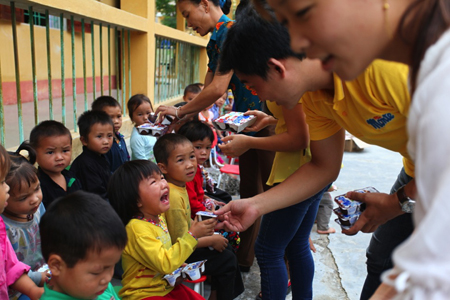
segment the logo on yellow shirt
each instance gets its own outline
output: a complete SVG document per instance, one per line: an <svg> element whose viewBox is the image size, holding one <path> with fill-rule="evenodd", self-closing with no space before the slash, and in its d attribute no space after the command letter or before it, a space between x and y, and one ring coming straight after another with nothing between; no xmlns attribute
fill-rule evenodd
<svg viewBox="0 0 450 300"><path fill-rule="evenodd" d="M395 116L390 113L387 113L381 116L376 116L371 119L367 119L366 122L370 125L376 129L380 129L382 128L388 123L393 120Z"/></svg>

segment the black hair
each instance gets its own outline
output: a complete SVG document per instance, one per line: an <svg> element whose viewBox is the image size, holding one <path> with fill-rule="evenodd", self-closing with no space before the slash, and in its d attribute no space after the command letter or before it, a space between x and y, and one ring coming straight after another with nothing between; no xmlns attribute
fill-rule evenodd
<svg viewBox="0 0 450 300"><path fill-rule="evenodd" d="M222 11L225 15L229 14L231 7L232 1L230 0L208 0L208 1L213 3L215 6L220 7ZM185 1L189 1L195 4L199 5L201 1L202 0L178 0L177 3Z"/></svg>
<svg viewBox="0 0 450 300"><path fill-rule="evenodd" d="M261 17L252 6L248 5L240 12L241 16L237 22L228 30L226 39L223 45L220 58L219 69L219 73L227 73L232 70L248 75L255 75L267 80L267 73L269 69L268 62L270 58L279 59L284 59L290 57L297 57L302 60L305 55L298 55L291 50L289 34L286 28L281 25L273 16L271 20L267 20Z"/></svg>
<svg viewBox="0 0 450 300"><path fill-rule="evenodd" d="M58 255L62 258L69 268L74 267L78 261L85 259L88 252L93 251L99 253L104 249L115 247L120 250L124 249L127 242L127 235L124 226L119 217L109 203L97 195L83 191L78 191L57 199L48 206L46 212L42 217L40 221L41 248L44 259L48 261L50 255L54 254Z"/></svg>
<svg viewBox="0 0 450 300"><path fill-rule="evenodd" d="M209 138L212 143L214 140L214 134L210 126L200 121L191 121L186 123L181 127L180 128L177 133L182 135L184 136L193 143L193 142L200 141L204 140L205 138Z"/></svg>
<svg viewBox="0 0 450 300"><path fill-rule="evenodd" d="M155 174L161 175L161 171L155 163L147 160L135 160L126 162L119 167L110 178L108 186L108 198L111 205L117 213L125 226L132 217L141 214L137 205L140 198L139 191L139 186L141 181ZM126 182L127 184L126 188L122 185Z"/></svg>
<svg viewBox="0 0 450 300"><path fill-rule="evenodd" d="M4 147L0 144L0 179L2 179L6 178L7 174L9 171L11 162L9 158L9 155Z"/></svg>
<svg viewBox="0 0 450 300"><path fill-rule="evenodd" d="M36 153L35 151L28 141L24 141L18 148L15 152L8 152L10 161L10 168L7 174L6 178L6 182L10 187L11 194L22 189L22 184L27 184L29 188L30 186L38 181L37 171L35 167L33 166L36 161ZM19 153L23 150L26 150L28 153L29 160Z"/></svg>
<svg viewBox="0 0 450 300"><path fill-rule="evenodd" d="M33 128L30 134L30 143L33 148L36 149L39 147L39 143L41 139L54 136L55 137L67 135L70 139L71 144L72 142L72 137L69 129L60 122L53 120L47 120L41 122Z"/></svg>
<svg viewBox="0 0 450 300"><path fill-rule="evenodd" d="M196 83L192 84L189 84L189 85L185 87L183 96L185 97L187 94L188 93L199 94L201 91L202 90L200 86Z"/></svg>
<svg viewBox="0 0 450 300"><path fill-rule="evenodd" d="M184 136L179 134L173 133L169 133L159 138L155 144L153 149L155 158L158 164L159 163L167 164L171 153L177 145L188 143L192 143Z"/></svg>
<svg viewBox="0 0 450 300"><path fill-rule="evenodd" d="M90 111L86 111L80 115L77 122L79 129L80 136L86 139L87 139L88 136L90 132L92 126L99 123L103 125L109 124L113 127L114 127L113 122L110 116L103 111L99 111L89 110Z"/></svg>
<svg viewBox="0 0 450 300"><path fill-rule="evenodd" d="M103 107L117 107L121 108L121 106L119 102L114 98L110 96L100 96L94 100L91 106L92 110L101 111L105 108Z"/></svg>
<svg viewBox="0 0 450 300"><path fill-rule="evenodd" d="M149 98L143 94L135 94L137 95L133 95L129 100L127 104L128 112L130 119L132 119L133 114L136 109L143 103L146 102L150 104L151 111L154 112L154 110L151 102Z"/></svg>

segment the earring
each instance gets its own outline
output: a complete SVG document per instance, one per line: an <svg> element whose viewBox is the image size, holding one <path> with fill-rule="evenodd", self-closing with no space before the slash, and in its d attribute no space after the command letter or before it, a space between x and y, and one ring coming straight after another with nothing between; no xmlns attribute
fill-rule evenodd
<svg viewBox="0 0 450 300"><path fill-rule="evenodd" d="M390 39L394 38L393 37L393 34L392 34L389 22L389 16L388 11L390 7L388 0L384 0L383 2L383 6L382 7L384 12L385 26L386 31Z"/></svg>

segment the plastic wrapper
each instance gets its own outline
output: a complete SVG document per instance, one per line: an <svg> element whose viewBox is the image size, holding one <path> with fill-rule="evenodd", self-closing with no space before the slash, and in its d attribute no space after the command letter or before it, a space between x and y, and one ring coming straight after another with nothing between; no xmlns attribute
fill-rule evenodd
<svg viewBox="0 0 450 300"><path fill-rule="evenodd" d="M216 129L224 131L230 131L238 133L245 129L247 127L251 125L256 122L256 117L252 115L245 116L243 112L234 112L234 111L220 117L216 119L213 123Z"/></svg>

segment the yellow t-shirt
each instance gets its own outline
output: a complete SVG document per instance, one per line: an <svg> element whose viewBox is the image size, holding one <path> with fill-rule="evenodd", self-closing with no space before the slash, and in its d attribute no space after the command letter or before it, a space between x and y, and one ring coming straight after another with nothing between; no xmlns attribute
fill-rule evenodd
<svg viewBox="0 0 450 300"><path fill-rule="evenodd" d="M187 232L176 242L172 245L171 239L167 229L166 222L163 215L160 218L160 226L151 223L143 220L134 219L130 220L126 227L128 241L122 255L122 264L124 271L122 282L123 287L120 291L120 296L124 300L136 300L152 296L164 296L174 290L162 276L169 274L181 266L184 262L192 253L198 242Z"/></svg>
<svg viewBox="0 0 450 300"><path fill-rule="evenodd" d="M173 184L169 182L169 198L170 206L169 210L165 212L165 216L167 221L168 229L171 237L172 243L176 242L178 238L182 237L190 228L191 222L191 212L188 193L187 192L186 187L180 187Z"/></svg>
<svg viewBox="0 0 450 300"><path fill-rule="evenodd" d="M403 162L406 173L414 177L414 165L407 152L407 118L411 99L407 84L408 76L408 67L404 64L375 60L362 74L352 81L342 81L338 76L334 75L334 96L322 90L305 94L301 99L309 128L311 140L315 141L330 137L343 127L356 137L370 144L374 144L399 153L404 157Z"/></svg>
<svg viewBox="0 0 450 300"><path fill-rule="evenodd" d="M309 147L303 151L283 152L276 152L274 158L271 172L266 185L272 186L273 184L282 182L293 173L302 165L311 160L311 154ZM285 120L283 114L282 107L278 105L274 102L266 101L266 105L273 115L278 121L276 125L275 132L276 134L280 134L286 132L287 128Z"/></svg>

